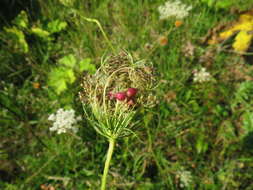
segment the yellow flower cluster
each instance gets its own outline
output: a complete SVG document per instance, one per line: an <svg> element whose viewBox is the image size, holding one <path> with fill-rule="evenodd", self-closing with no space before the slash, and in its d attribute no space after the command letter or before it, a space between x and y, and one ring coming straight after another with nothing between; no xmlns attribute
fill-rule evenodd
<svg viewBox="0 0 253 190"><path fill-rule="evenodd" d="M247 51L251 43L251 41L253 37L253 10L251 11L250 11L241 15L240 14L239 20L226 30L218 34L218 36L213 36L208 42L208 44L213 45L211 44L216 44L229 38L236 34L235 40L232 46L234 50L240 53L243 53Z"/></svg>

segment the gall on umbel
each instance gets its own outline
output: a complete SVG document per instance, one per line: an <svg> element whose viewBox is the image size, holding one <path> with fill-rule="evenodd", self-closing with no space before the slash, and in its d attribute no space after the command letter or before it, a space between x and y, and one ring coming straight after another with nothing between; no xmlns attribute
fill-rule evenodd
<svg viewBox="0 0 253 190"><path fill-rule="evenodd" d="M108 96L109 95L110 100L117 99L115 100L123 101L127 99L128 100L131 102L133 102L132 98L134 98L138 91L138 89L136 88L128 88L128 90L127 91L114 93L110 92L109 92Z"/></svg>

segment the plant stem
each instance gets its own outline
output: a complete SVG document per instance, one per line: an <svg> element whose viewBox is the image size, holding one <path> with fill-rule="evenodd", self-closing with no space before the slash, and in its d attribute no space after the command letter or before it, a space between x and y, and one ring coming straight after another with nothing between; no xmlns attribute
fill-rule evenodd
<svg viewBox="0 0 253 190"><path fill-rule="evenodd" d="M115 48L113 46L111 42L107 36L104 30L103 29L103 28L98 20L90 18L88 18L79 14L81 18L82 18L87 21L90 22L96 23L100 30L102 34L109 46L112 50L114 52L115 52Z"/></svg>
<svg viewBox="0 0 253 190"><path fill-rule="evenodd" d="M109 169L110 163L114 149L115 143L115 139L109 139L109 146L107 154L106 161L104 167L104 169L102 179L101 186L101 190L105 190L106 188L106 181Z"/></svg>

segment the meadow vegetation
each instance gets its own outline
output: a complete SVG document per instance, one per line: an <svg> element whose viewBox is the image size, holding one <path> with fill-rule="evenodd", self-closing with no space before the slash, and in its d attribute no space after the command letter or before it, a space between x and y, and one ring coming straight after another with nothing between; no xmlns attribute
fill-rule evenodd
<svg viewBox="0 0 253 190"><path fill-rule="evenodd" d="M82 109L91 104L93 94L85 91L95 73L99 70L107 58L125 53L133 64L152 63L152 76L157 81L152 89L152 100L145 93L147 83L135 86L132 79L121 80L116 78L113 84L128 83L123 87L134 95L116 93L112 98L114 102L124 100L126 96L136 96L140 109L130 108L128 125L133 125L129 133L117 136L108 174L106 189L119 190L253 190L253 184L253 54L252 50L253 22L253 3L249 0L242 1L188 0L176 1L152 0L123 0L119 1L101 0L51 0L23 1L13 0L11 4L3 4L0 16L0 163L0 190L96 190L100 188L110 136L102 127L97 129L92 127L92 109ZM221 39L223 28L229 28L242 14L243 24L239 23L241 36L236 29ZM102 109L96 108L95 118L106 118ZM94 126L105 124L98 119ZM126 109L121 106L118 115L122 116L120 111ZM238 48L233 50L235 40ZM185 9L172 9L178 6ZM152 103L152 106L143 106Z"/></svg>

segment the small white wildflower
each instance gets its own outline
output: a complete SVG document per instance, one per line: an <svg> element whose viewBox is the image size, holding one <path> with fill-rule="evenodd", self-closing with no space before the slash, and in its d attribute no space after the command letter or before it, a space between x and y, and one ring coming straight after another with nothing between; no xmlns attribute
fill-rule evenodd
<svg viewBox="0 0 253 190"><path fill-rule="evenodd" d="M170 17L176 17L178 19L182 19L188 16L189 15L189 11L192 9L192 6L188 6L184 4L178 0L177 0L173 2L171 1L167 1L165 4L158 7L158 10L160 14L160 19L166 19Z"/></svg>
<svg viewBox="0 0 253 190"><path fill-rule="evenodd" d="M180 186L181 188L185 187L189 187L191 185L192 181L192 176L190 171L183 170L179 170L177 173L177 174L180 179Z"/></svg>
<svg viewBox="0 0 253 190"><path fill-rule="evenodd" d="M207 69L202 67L199 71L195 70L194 70L193 74L194 72L194 76L193 81L196 82L200 82L200 83L209 81L211 80L211 76L209 72L208 72L205 70Z"/></svg>
<svg viewBox="0 0 253 190"><path fill-rule="evenodd" d="M53 121L54 121L56 117L55 118L55 114L51 114L48 118L48 120Z"/></svg>
<svg viewBox="0 0 253 190"><path fill-rule="evenodd" d="M71 131L75 133L79 130L78 129L76 125L77 121L78 121L82 118L80 116L76 118L75 117L75 111L72 109L68 110L64 110L61 108L57 110L56 114L52 114L48 117L48 121L49 120L54 122L52 127L48 130L52 131L56 131L58 133L56 134L66 133L67 131Z"/></svg>

